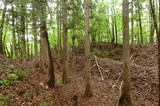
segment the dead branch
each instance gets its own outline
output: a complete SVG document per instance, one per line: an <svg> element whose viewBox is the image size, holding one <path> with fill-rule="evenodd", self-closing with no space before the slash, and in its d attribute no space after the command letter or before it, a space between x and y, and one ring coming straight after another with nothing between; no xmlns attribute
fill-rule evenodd
<svg viewBox="0 0 160 106"><path fill-rule="evenodd" d="M102 80L104 80L104 78L99 64L98 65L97 57L94 55L95 60L96 64L96 65L101 76Z"/></svg>

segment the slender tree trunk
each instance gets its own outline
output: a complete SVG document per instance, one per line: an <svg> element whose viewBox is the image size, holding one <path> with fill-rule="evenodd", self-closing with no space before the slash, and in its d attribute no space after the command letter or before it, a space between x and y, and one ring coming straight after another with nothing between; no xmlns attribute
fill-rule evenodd
<svg viewBox="0 0 160 106"><path fill-rule="evenodd" d="M76 12L74 9L72 14L73 22L73 26L72 39L72 68L74 65L74 54L75 42L75 38L76 40L75 35L75 14L76 16L75 12ZM73 9L75 8L75 0L73 0L72 4L73 2Z"/></svg>
<svg viewBox="0 0 160 106"><path fill-rule="evenodd" d="M152 43L154 42L154 34L155 30L154 25L154 21L152 17L150 17L150 31L149 42Z"/></svg>
<svg viewBox="0 0 160 106"><path fill-rule="evenodd" d="M123 59L124 57L123 70L122 79L123 81L121 87L121 94L118 102L118 106L132 106L131 101L131 85L130 76L129 61L129 54L130 56L129 47L129 39L130 41L129 36L129 5L128 0L123 0L123 20L122 18L123 22Z"/></svg>
<svg viewBox="0 0 160 106"><path fill-rule="evenodd" d="M0 54L3 54L3 44L2 40L3 36L2 38L3 34L3 31L5 19L6 13L6 4L4 0L4 8L2 14L2 18L0 26Z"/></svg>
<svg viewBox="0 0 160 106"><path fill-rule="evenodd" d="M59 8L60 6L60 2L62 1L57 0L57 11L56 9L57 13L57 35L58 39L57 39L58 53L58 67L60 64L60 58L61 54L60 56L61 47L60 47L61 45L60 42L61 44L60 40L61 42L60 37L61 39L60 34L61 36L60 31L61 31L60 28L60 13L58 12L60 12Z"/></svg>
<svg viewBox="0 0 160 106"><path fill-rule="evenodd" d="M62 3L62 7L63 21L63 78L62 76L63 83L67 83L68 81L68 61L69 63L68 58L68 42L67 27L67 9L66 4L67 0L63 0Z"/></svg>
<svg viewBox="0 0 160 106"><path fill-rule="evenodd" d="M25 9L25 5L22 4L21 7L22 10L21 15L20 21L21 25L21 31L22 39L21 37L22 49L22 57L26 57L26 45L25 32L25 14L26 10Z"/></svg>
<svg viewBox="0 0 160 106"><path fill-rule="evenodd" d="M142 27L141 17L141 13L140 9L141 11L139 1L137 1L138 3L138 10L139 22L140 35L141 39L141 43L143 44L143 34Z"/></svg>
<svg viewBox="0 0 160 106"><path fill-rule="evenodd" d="M131 42L133 48L134 42L134 1L132 0L131 9L132 9L131 12Z"/></svg>
<svg viewBox="0 0 160 106"><path fill-rule="evenodd" d="M15 28L15 16L14 7L12 5L12 29L13 43L13 56L17 57L17 48L16 41Z"/></svg>
<svg viewBox="0 0 160 106"><path fill-rule="evenodd" d="M85 75L86 85L85 92L85 96L89 97L93 96L91 89L91 74L90 59L90 44L89 29L89 3L88 5L89 1L90 0L84 0L84 42L85 56L85 61L86 59L85 66Z"/></svg>
<svg viewBox="0 0 160 106"><path fill-rule="evenodd" d="M116 15L115 17L115 29L116 41L116 45L118 42L118 35L117 26Z"/></svg>
<svg viewBox="0 0 160 106"><path fill-rule="evenodd" d="M112 38L111 43L114 43L115 41L115 26L114 23L115 25L114 18L115 17L112 16ZM113 15L114 15L113 10L112 11L112 15Z"/></svg>
<svg viewBox="0 0 160 106"><path fill-rule="evenodd" d="M37 5L35 0L32 0L32 9L33 7L32 14L32 22L33 20L32 26L33 30L34 42L34 52L35 56L38 56L38 47L37 34L37 26L36 13L37 10L36 5Z"/></svg>

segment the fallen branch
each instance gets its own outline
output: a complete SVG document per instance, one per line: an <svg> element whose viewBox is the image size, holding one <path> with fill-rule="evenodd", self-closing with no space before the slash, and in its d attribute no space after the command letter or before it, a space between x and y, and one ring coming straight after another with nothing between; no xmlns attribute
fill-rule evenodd
<svg viewBox="0 0 160 106"><path fill-rule="evenodd" d="M104 78L99 64L98 65L97 57L94 55L95 60L96 64L96 65L101 76L102 80L104 80Z"/></svg>
<svg viewBox="0 0 160 106"><path fill-rule="evenodd" d="M151 67L139 65L132 62L130 62L130 68L134 68L133 67L142 69L147 70L152 70L156 68L157 67ZM104 58L100 61L107 61L105 62L110 64L108 65L123 65L123 62L115 60L113 60L108 58Z"/></svg>
<svg viewBox="0 0 160 106"><path fill-rule="evenodd" d="M118 83L122 78L122 72L117 79L116 81L111 88L113 89Z"/></svg>

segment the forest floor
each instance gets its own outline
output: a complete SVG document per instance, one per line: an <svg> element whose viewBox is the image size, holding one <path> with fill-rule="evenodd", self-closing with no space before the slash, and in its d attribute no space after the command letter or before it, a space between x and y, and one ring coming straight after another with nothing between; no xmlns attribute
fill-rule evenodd
<svg viewBox="0 0 160 106"><path fill-rule="evenodd" d="M37 62L37 59L30 61L26 61L24 62L2 56L0 56L0 79L10 79L6 75L16 69L20 69L26 71L27 75L21 82L15 83L6 84L7 88L0 88L0 106L74 106L75 101L75 97L77 97L78 106L115 106L116 103L119 96L119 91L121 80L119 77L122 71L122 47L113 47L111 51L112 52L110 56L106 58L96 57L97 63L99 64L97 68L96 62L93 56L91 61L92 65L92 80L91 84L92 84L93 97L89 98L84 97L85 82L84 77L84 65L85 61L83 56L74 56L74 68L70 63L69 77L70 81L65 85L62 84L61 77L62 72L61 68L56 68L56 82L57 86L56 89L48 89L45 83L47 79L47 72L40 72L38 68L35 67L35 63ZM132 90L131 92L134 106L158 106L159 94L159 90L158 66L157 59L158 53L157 49L158 49L156 44L148 44L150 45L138 46L134 47L131 51L131 56L130 60L131 60L130 66L131 74L131 79L132 83L131 84ZM103 81L101 75L100 75L100 71L105 79ZM98 71L98 67L101 69ZM2 86L1 82L0 86Z"/></svg>

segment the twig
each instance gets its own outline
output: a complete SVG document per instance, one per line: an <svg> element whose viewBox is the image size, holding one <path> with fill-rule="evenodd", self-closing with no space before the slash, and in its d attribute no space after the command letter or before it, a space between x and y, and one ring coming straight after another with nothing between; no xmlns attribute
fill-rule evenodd
<svg viewBox="0 0 160 106"><path fill-rule="evenodd" d="M113 83L112 89L115 87L122 77L122 72L120 75L114 84Z"/></svg>
<svg viewBox="0 0 160 106"><path fill-rule="evenodd" d="M104 80L104 78L101 70L97 60L97 57L94 55L95 60L96 64L96 65L101 76L102 80Z"/></svg>

